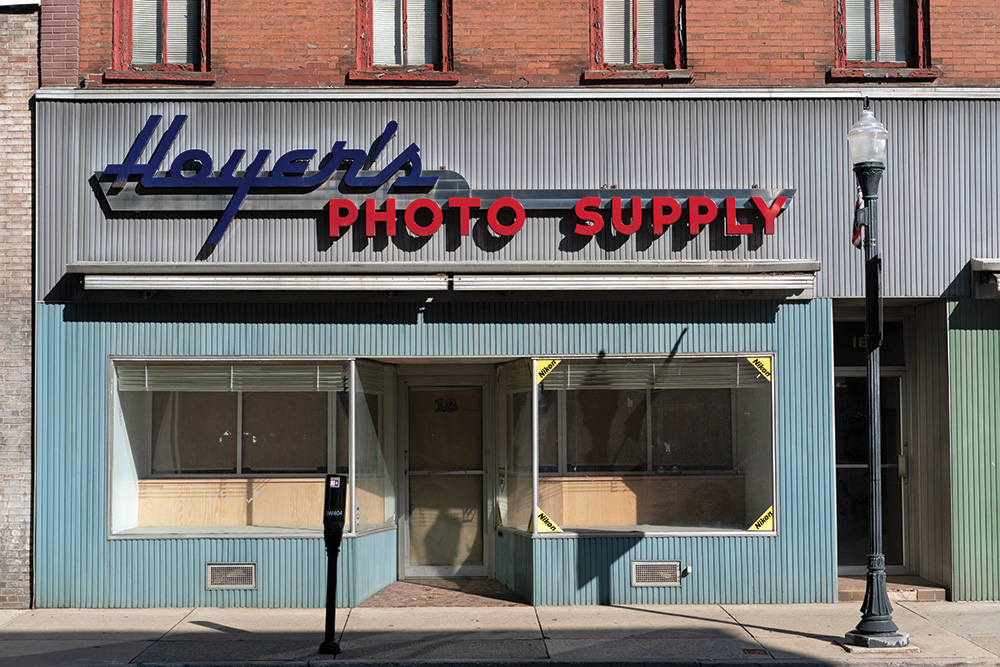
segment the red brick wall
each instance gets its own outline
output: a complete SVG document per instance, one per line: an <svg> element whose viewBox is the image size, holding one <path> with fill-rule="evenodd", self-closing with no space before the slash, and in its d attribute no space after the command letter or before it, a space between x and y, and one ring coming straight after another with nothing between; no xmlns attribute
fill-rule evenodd
<svg viewBox="0 0 1000 667"><path fill-rule="evenodd" d="M38 7L2 7L0 11L0 111L0 143L4 148L4 158L0 163L0 247L0 428L0 608L25 608L30 606L30 556L32 521L32 291L32 121L30 99L38 85Z"/></svg>
<svg viewBox="0 0 1000 667"><path fill-rule="evenodd" d="M227 85L260 87L345 86L346 74L354 66L354 13L353 0L341 0L322 4L322 11L316 12L316 3L310 0L246 0L242 2L229 2L218 0L211 5L210 40L210 67Z"/></svg>
<svg viewBox="0 0 1000 667"><path fill-rule="evenodd" d="M994 86L1000 84L1000 2L996 0L953 0L946 3L931 2L930 13L931 45L931 64L940 68L946 82L952 85L971 86Z"/></svg>
<svg viewBox="0 0 1000 667"><path fill-rule="evenodd" d="M754 2L727 0L687 0L687 61L697 86L825 86L826 70L834 65L834 2L830 0L765 0Z"/></svg>
<svg viewBox="0 0 1000 667"><path fill-rule="evenodd" d="M455 69L461 76L459 85L499 87L557 87L578 85L589 60L589 5L588 0L512 2L482 0L475 2L453 2L453 45Z"/></svg>
<svg viewBox="0 0 1000 667"><path fill-rule="evenodd" d="M850 81L828 79L828 72L835 64L836 0L764 0L755 3L732 0L687 0L686 15L687 62L693 76L691 83L658 84L684 87L852 85ZM355 0L333 0L320 4L307 0L248 0L238 3L218 0L211 5L210 62L217 86L322 87L347 85L347 73L355 67ZM501 2L497 0L470 0L453 3L453 54L460 87L556 87L581 85L581 73L587 68L589 57L588 0ZM931 82L888 81L889 85L930 86L992 86L1000 84L1000 1L961 0L957 3L930 3L931 63L941 74ZM45 16L79 2L79 60L75 83L85 76L97 84L111 60L111 0L43 0L49 9ZM72 21L67 19L59 44L73 44ZM56 68L49 68L45 84L56 84ZM54 51L54 46L43 47L43 64ZM878 82L858 81L863 86L878 86ZM75 67L69 54L66 70Z"/></svg>

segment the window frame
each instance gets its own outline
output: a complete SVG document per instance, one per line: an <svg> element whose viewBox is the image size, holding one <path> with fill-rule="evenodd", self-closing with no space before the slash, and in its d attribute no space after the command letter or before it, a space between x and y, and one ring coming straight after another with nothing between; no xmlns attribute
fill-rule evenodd
<svg viewBox="0 0 1000 667"><path fill-rule="evenodd" d="M836 80L851 79L889 79L912 80L933 80L939 76L939 71L931 66L929 30L927 22L929 14L929 0L911 0L911 23L912 37L908 59L905 63L894 61L880 61L852 60L847 58L847 15L846 0L836 0L836 22L835 41L836 59L835 66L829 70L829 77ZM879 31L876 23L875 34L877 40Z"/></svg>
<svg viewBox="0 0 1000 667"><path fill-rule="evenodd" d="M132 64L133 50L132 25L133 13L133 0L113 0L112 32L113 38L111 68L104 73L104 80L110 82L127 82L148 80L170 82L210 83L215 81L215 76L210 72L208 40L209 32L210 0L200 0L198 63L180 65L167 63L165 55L167 51L165 30L159 30L163 44L164 61L150 66L138 67ZM160 0L164 5L164 16L166 16L166 0Z"/></svg>
<svg viewBox="0 0 1000 667"><path fill-rule="evenodd" d="M691 80L691 73L687 69L685 28L686 0L665 0L672 15L672 33L664 36L669 38L667 59L665 63L636 64L637 40L637 32L635 28L635 0L625 0L633 3L632 63L623 65L607 63L604 57L604 0L589 0L590 22L590 68L583 73L583 83L595 83L620 81L631 82L686 82Z"/></svg>
<svg viewBox="0 0 1000 667"><path fill-rule="evenodd" d="M630 526L616 527L561 526L562 533L539 532L535 514L531 511L526 530L519 527L520 520L525 518L511 509L520 505L532 508L541 508L540 483L557 480L606 482L628 479L695 479L699 476L726 476L726 471L689 471L680 475L655 472L624 473L604 472L573 474L563 474L559 472L541 472L540 404L543 378L539 379L539 369L555 361L597 361L646 362L667 359L665 354L640 353L603 355L579 354L559 355L547 358L528 357L527 388L518 383L525 377L510 378L506 368L516 368L521 358L497 365L503 369L498 382L498 408L507 420L510 397L528 391L531 427L529 453L523 450L529 443L511 441L511 425L508 420L498 433L497 462L497 507L504 510L504 530L536 538L549 539L598 535L605 537L620 535L635 536L638 530ZM639 530L644 537L687 536L712 537L777 537L780 533L780 491L782 479L779 469L779 378L776 374L769 380L770 430L767 443L770 453L770 500L774 518L772 529L696 527L662 525ZM745 360L749 362L751 358L768 358L773 370L780 356L774 349L762 351L683 353L669 356L673 360ZM516 477L524 484L530 482L530 503L509 495L510 481ZM531 468L527 471L512 464L516 459L530 453ZM559 470L565 470L565 455L560 451Z"/></svg>
<svg viewBox="0 0 1000 667"><path fill-rule="evenodd" d="M363 414L359 404L369 395L377 396L380 423L384 430L379 433L390 453L381 472L389 481L386 486L392 494L382 496L383 503L392 511L392 522L387 519L381 524L360 523L357 512L348 512L345 537L353 537L396 529L395 460L395 418L390 406L395 405L395 373L384 376L384 384L369 384L370 378L364 381L362 365L386 374L393 369L391 365L368 358L345 356L285 355L281 356L147 355L109 355L106 362L107 384L106 474L108 481L105 497L106 536L107 540L225 538L285 538L322 537L321 525L297 524L289 526L233 525L170 525L116 526L118 513L128 513L127 498L121 497L119 465L127 478L134 472L134 482L170 483L179 486L206 482L245 483L251 480L281 483L322 483L325 475L334 472L346 473L349 479L348 506L364 509L356 490L364 484L359 479L357 429ZM121 364L211 366L223 367L341 365L347 381L346 441L338 439L337 403L341 391L328 388L328 409L327 472L280 472L240 473L238 463L236 473L204 473L152 474L151 461L135 462L126 451L133 445L121 432L123 410L118 369ZM136 390L128 393L146 394L148 407L152 392ZM348 458L346 471L339 465L345 452ZM142 428L152 429L148 421Z"/></svg>
<svg viewBox="0 0 1000 667"><path fill-rule="evenodd" d="M403 82L410 84L448 85L457 83L459 78L453 67L452 30L452 0L440 0L440 65L376 65L374 61L373 30L374 24L372 0L355 0L356 68L348 73L347 80L351 83L394 83ZM404 27L405 25L405 0L403 0Z"/></svg>
<svg viewBox="0 0 1000 667"><path fill-rule="evenodd" d="M641 470L571 470L569 458L568 406L567 393L571 391L585 391L578 389L545 389L539 382L535 399L541 407L540 392L544 390L555 393L558 406L556 410L556 470L542 470L541 449L541 413L540 409L536 435L539 441L538 473L540 477L574 477L661 476L668 473L653 464L654 435L653 420L653 406L654 392L679 390L664 388L657 389L648 387L641 390L645 395L645 464ZM674 355L673 359L681 362L706 360L733 361L755 357L767 357L774 365L776 354L772 351L767 352L734 354L724 353L688 353ZM598 360L614 362L647 363L664 359L663 355L608 355L601 357L567 355L558 357L560 361L576 361L585 362ZM688 473L713 474L733 473L737 455L737 436L732 434L730 442L730 466L702 465L684 465L679 470ZM737 417L737 387L721 387L716 389L728 391L730 427L735 428ZM772 380L771 385L771 409L772 431L771 435L772 463L776 454L776 434L775 427L777 394ZM533 362L542 362L540 358Z"/></svg>
<svg viewBox="0 0 1000 667"><path fill-rule="evenodd" d="M329 473L350 474L350 462L346 470L338 466L337 411L338 391L326 389L313 392L327 394L327 416L326 469L322 471L279 471L273 470L243 471L244 431L244 396L249 393L283 393L287 390L248 390L234 388L228 391L212 392L232 396L236 402L235 449L234 471L218 472L155 472L152 463L154 431L152 421L146 424L147 434L150 438L147 465L138 478L162 481L192 479L214 479L237 480L251 478L320 478ZM326 359L296 358L292 364L285 363L283 359L249 357L236 359L227 357L213 358L189 357L111 357L112 394L116 394L122 391L118 377L119 367L123 365L172 366L187 366L200 369L215 368L279 367L289 365L307 367L311 365L324 366L342 365L345 375L351 377L351 360L333 357ZM198 392L197 388L187 390L173 389L148 389L134 392L145 396L147 413L151 418L153 394L173 392ZM348 414L348 434L351 427L350 408L346 406Z"/></svg>

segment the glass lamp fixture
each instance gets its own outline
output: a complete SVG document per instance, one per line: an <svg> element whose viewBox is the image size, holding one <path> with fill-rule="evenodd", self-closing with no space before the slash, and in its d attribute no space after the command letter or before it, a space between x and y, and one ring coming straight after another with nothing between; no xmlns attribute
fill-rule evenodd
<svg viewBox="0 0 1000 667"><path fill-rule="evenodd" d="M848 138L851 161L855 165L875 163L884 167L886 160L888 132L869 109L864 109L861 116L848 133Z"/></svg>

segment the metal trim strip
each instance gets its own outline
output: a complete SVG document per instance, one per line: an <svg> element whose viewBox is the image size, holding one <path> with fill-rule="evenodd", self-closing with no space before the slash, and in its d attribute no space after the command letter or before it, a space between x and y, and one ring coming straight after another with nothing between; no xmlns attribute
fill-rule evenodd
<svg viewBox="0 0 1000 667"><path fill-rule="evenodd" d="M821 262L814 259L793 259L789 260L720 260L628 261L604 261L600 262L568 261L553 263L528 261L486 262L356 262L321 263L317 262L252 264L248 263L158 262L72 262L67 265L67 272L72 274L99 275L111 274L126 275L198 274L203 275L266 273L270 275L329 273L335 270L337 274L355 274L372 273L376 268L381 276L388 274L519 274L648 274L770 274L815 273L821 270Z"/></svg>
<svg viewBox="0 0 1000 667"><path fill-rule="evenodd" d="M953 87L915 88L897 87L762 88L706 88L677 90L665 88L631 87L612 88L432 89L396 87L384 89L283 89L279 88L149 89L115 90L57 88L42 88L35 93L36 99L44 101L76 101L83 102L106 101L124 102L139 101L261 101L268 100L291 101L355 100L374 101L425 100L514 100L519 101L562 100L653 99L677 100L681 99L706 100L775 99L785 100L806 99L917 99L955 100L960 99L1000 100L1000 89L980 87L961 88Z"/></svg>
<svg viewBox="0 0 1000 667"><path fill-rule="evenodd" d="M171 290L190 291L194 290L231 291L259 290L266 291L292 291L387 290L410 291L447 290L449 281L446 276L385 276L381 275L337 276L270 275L252 276L217 275L213 276L141 275L87 275L84 279L84 288L90 290Z"/></svg>
<svg viewBox="0 0 1000 667"><path fill-rule="evenodd" d="M453 287L454 291L577 291L674 290L786 290L804 294L815 294L815 277L809 274L759 275L742 275L730 276L709 274L705 275L528 275L509 275L453 276Z"/></svg>

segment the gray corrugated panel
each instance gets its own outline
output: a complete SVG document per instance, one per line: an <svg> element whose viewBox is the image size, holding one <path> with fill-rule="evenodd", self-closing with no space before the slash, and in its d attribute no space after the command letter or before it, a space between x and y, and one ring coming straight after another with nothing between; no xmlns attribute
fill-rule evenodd
<svg viewBox="0 0 1000 667"><path fill-rule="evenodd" d="M949 387L948 359L947 324L948 309L944 301L916 308L908 327L906 391L911 394L909 402L912 407L907 434L908 453L907 500L906 514L907 566L912 573L952 588L951 489Z"/></svg>
<svg viewBox="0 0 1000 667"><path fill-rule="evenodd" d="M861 254L848 244L854 199L845 135L860 113L857 101L838 99L674 99L500 100L194 101L72 102L43 101L38 104L38 157L39 297L46 295L71 261L193 261L217 218L106 219L86 179L109 163L121 162L149 114L190 116L166 161L188 148L205 148L219 167L236 148L249 151L244 164L260 149L271 149L271 161L290 149L315 148L323 155L336 140L365 149L391 119L400 127L388 153L417 142L426 169L446 168L463 175L472 188L749 188L754 186L798 189L792 204L778 220L775 236L726 237L718 221L691 239L678 224L662 236L580 238L568 233L565 216L533 214L513 240L487 238L450 240L441 231L429 239L370 239L352 233L330 242L322 212L311 218L237 218L208 262L310 262L334 265L347 261L507 261L725 259L818 259L824 265L816 286L822 296L849 297L861 295ZM890 131L890 151L879 210L887 296L963 295L968 287L960 273L971 256L1000 257L1000 189L996 182L998 102L994 100L876 100L874 110Z"/></svg>

